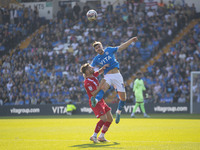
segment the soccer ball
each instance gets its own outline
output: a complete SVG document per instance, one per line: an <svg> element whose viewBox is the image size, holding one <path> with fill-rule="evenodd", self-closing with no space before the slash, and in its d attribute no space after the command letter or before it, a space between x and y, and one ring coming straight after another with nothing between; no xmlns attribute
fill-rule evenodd
<svg viewBox="0 0 200 150"><path fill-rule="evenodd" d="M97 19L97 12L94 10L89 10L86 15L87 15L87 17L89 21L93 21Z"/></svg>

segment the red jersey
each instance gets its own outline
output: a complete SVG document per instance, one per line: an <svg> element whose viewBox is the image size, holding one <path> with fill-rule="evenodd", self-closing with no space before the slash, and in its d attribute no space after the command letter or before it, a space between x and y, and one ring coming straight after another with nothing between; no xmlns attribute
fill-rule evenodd
<svg viewBox="0 0 200 150"><path fill-rule="evenodd" d="M84 84L84 86L86 90L89 97L89 104L94 113L97 118L101 117L100 116L104 115L109 111L112 109L107 105L103 99L103 98L97 103L95 107L92 107L91 104L91 100L90 100L92 96L91 92L95 91L97 88L98 85L99 87L99 82L97 78L97 77L99 74L99 72L95 72L93 75L93 77L89 77L85 79Z"/></svg>
<svg viewBox="0 0 200 150"><path fill-rule="evenodd" d="M87 77L84 82L84 86L89 97L89 100L92 96L91 92L95 91L97 88L98 85L99 87L99 82L97 78L99 74L99 72L94 72L93 77Z"/></svg>

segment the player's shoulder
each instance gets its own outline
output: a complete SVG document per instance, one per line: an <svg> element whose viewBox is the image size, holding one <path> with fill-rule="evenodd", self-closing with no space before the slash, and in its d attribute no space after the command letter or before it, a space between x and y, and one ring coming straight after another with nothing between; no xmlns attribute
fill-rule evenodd
<svg viewBox="0 0 200 150"><path fill-rule="evenodd" d="M108 50L112 48L110 45L108 48L107 46L104 50L104 51Z"/></svg>
<svg viewBox="0 0 200 150"><path fill-rule="evenodd" d="M87 84L89 81L87 77L84 81L84 84Z"/></svg>
<svg viewBox="0 0 200 150"><path fill-rule="evenodd" d="M109 46L105 48L104 51L113 50L114 49L118 49L118 47L115 47Z"/></svg>
<svg viewBox="0 0 200 150"><path fill-rule="evenodd" d="M98 77L99 75L99 71L97 71L93 73L94 78L95 77Z"/></svg>
<svg viewBox="0 0 200 150"><path fill-rule="evenodd" d="M91 79L90 78L86 78L84 81L84 83L86 83L90 82Z"/></svg>
<svg viewBox="0 0 200 150"><path fill-rule="evenodd" d="M99 54L97 55L93 58L93 62L97 61L100 56Z"/></svg>
<svg viewBox="0 0 200 150"><path fill-rule="evenodd" d="M92 82L87 79L85 79L84 83L84 87L88 87L91 83Z"/></svg>
<svg viewBox="0 0 200 150"><path fill-rule="evenodd" d="M143 80L139 80L138 77L135 81L136 84L140 84L142 81Z"/></svg>
<svg viewBox="0 0 200 150"><path fill-rule="evenodd" d="M137 77L134 82L138 82L139 81Z"/></svg>

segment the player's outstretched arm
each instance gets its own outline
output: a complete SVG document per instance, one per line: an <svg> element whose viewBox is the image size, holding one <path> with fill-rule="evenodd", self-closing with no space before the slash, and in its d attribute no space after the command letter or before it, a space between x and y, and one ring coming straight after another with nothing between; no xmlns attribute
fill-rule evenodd
<svg viewBox="0 0 200 150"><path fill-rule="evenodd" d="M109 64L105 64L103 67L98 70L99 74L102 74L106 68L107 67L109 67Z"/></svg>
<svg viewBox="0 0 200 150"><path fill-rule="evenodd" d="M127 41L123 43L119 46L118 51L119 52L127 48L132 42L136 42L138 40L137 37L133 37Z"/></svg>

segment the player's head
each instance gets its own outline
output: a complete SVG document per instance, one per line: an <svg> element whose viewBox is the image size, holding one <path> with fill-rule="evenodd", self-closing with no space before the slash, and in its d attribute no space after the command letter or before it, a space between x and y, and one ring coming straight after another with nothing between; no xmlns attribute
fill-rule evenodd
<svg viewBox="0 0 200 150"><path fill-rule="evenodd" d="M97 41L96 40L93 44L93 46L96 52L101 55L104 53L103 47L101 42Z"/></svg>
<svg viewBox="0 0 200 150"><path fill-rule="evenodd" d="M82 65L80 71L81 72L85 75L88 76L86 75L90 75L94 73L94 68L89 65L91 64L88 63L86 63Z"/></svg>
<svg viewBox="0 0 200 150"><path fill-rule="evenodd" d="M136 73L137 78L141 79L140 78L142 77L142 73L140 71Z"/></svg>

